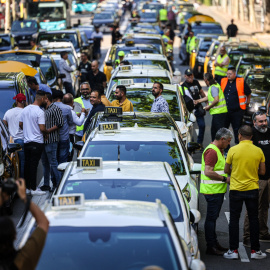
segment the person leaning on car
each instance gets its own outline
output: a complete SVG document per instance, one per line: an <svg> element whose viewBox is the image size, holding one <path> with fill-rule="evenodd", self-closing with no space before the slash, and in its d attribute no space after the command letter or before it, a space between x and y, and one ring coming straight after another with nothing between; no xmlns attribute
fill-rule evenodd
<svg viewBox="0 0 270 270"><path fill-rule="evenodd" d="M1 269L24 270L34 270L37 265L45 243L47 234L49 227L49 222L44 213L40 210L38 206L32 202L27 198L26 191L25 183L23 179L16 180L17 188L17 193L21 200L27 205L29 205L29 209L31 213L36 220L37 226L23 247L19 251L15 250L14 245L14 241L16 238L16 230L13 222L10 218L6 217L0 217L0 263ZM9 195L0 189L0 208L9 197Z"/></svg>

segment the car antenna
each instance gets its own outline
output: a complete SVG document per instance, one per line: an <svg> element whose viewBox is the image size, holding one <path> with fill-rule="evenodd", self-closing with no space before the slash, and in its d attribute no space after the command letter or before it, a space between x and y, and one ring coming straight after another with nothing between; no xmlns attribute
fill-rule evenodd
<svg viewBox="0 0 270 270"><path fill-rule="evenodd" d="M118 142L118 166L117 171L121 171L120 166L120 146Z"/></svg>

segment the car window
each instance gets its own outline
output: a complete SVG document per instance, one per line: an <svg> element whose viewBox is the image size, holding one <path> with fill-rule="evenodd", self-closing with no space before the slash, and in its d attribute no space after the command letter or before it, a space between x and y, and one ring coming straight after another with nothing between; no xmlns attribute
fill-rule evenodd
<svg viewBox="0 0 270 270"><path fill-rule="evenodd" d="M186 175L185 167L181 153L176 142L154 141L153 142L145 141L90 141L82 155L85 157L102 157L104 161L117 161L120 152L120 160L127 161L157 161L168 162L172 168L174 174L179 175Z"/></svg>
<svg viewBox="0 0 270 270"><path fill-rule="evenodd" d="M44 75L48 82L49 81L55 79L56 75L54 69L50 60L41 60L40 67Z"/></svg>

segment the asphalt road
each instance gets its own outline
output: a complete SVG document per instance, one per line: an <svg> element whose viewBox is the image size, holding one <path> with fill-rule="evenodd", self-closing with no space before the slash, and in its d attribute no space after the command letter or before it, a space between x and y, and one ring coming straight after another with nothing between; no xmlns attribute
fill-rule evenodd
<svg viewBox="0 0 270 270"><path fill-rule="evenodd" d="M205 254L206 246L204 236L204 222L206 214L206 203L203 195L200 193L200 210L202 218L199 224L199 232L198 236L199 240L199 246L201 253L201 258L204 262L207 269L215 270L216 269L239 269L249 270L260 269L269 269L269 254L266 259L254 261L250 260L250 249L242 246L242 236L245 206L240 219L240 247L239 251L241 259L234 261L227 260L222 257L207 255ZM229 210L228 191L227 191L217 224L216 228L218 239L221 245L225 247L229 246L228 224L229 218ZM18 199L14 204L14 213L12 217L16 225L19 221L23 212L23 206ZM183 74L187 66L179 66L178 49L180 42L179 38L176 38L174 46L175 60L174 66ZM211 142L210 137L211 117L208 112L205 118L206 126L204 142L204 146L206 146ZM111 44L111 36L107 33L104 37L104 40L102 44L102 56L100 60L101 66L107 51ZM49 193L45 196L41 196L44 198L33 198L41 207L44 203L45 199L49 197ZM18 239L16 244L17 246L24 230L25 230L28 220L22 229L18 229ZM194 161L200 163L201 161L201 151L193 155ZM38 182L42 181L43 171L40 163L38 170ZM261 243L261 250L264 251L270 247L270 243ZM87 16L80 17L82 23L90 22ZM202 80L199 81L205 91L207 92L207 88ZM122 24L121 28L123 31L127 23L126 19ZM197 126L195 123L195 131L197 131ZM73 19L77 22L77 16Z"/></svg>

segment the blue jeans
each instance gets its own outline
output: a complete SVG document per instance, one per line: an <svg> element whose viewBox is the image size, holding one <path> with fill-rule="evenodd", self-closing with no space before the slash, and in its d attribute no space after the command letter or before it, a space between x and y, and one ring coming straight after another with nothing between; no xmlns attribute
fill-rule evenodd
<svg viewBox="0 0 270 270"><path fill-rule="evenodd" d="M230 216L229 231L230 249L233 250L238 249L239 245L239 221L242 210L243 201L245 203L248 215L250 230L250 234L251 250L256 250L256 251L260 250L259 235L260 230L259 229L258 207L259 193L259 189L253 189L255 190L243 191L231 190L229 195L230 205Z"/></svg>
<svg viewBox="0 0 270 270"><path fill-rule="evenodd" d="M70 141L69 139L64 141L59 141L58 146L58 163L60 164L68 161L70 145Z"/></svg>
<svg viewBox="0 0 270 270"><path fill-rule="evenodd" d="M60 172L57 169L58 165L57 158L57 154L58 142L53 142L55 143L45 144L44 150L42 154L42 160L44 176L44 185L49 186L50 184L50 175L52 174L54 175L53 180L54 178L55 183L53 183L54 186L59 184L61 175L60 176Z"/></svg>
<svg viewBox="0 0 270 270"><path fill-rule="evenodd" d="M204 226L205 230L205 237L208 249L209 248L215 247L218 242L217 240L216 229L216 221L219 216L220 211L223 203L224 197L224 193L218 193L220 194L204 195L207 202L207 213Z"/></svg>
<svg viewBox="0 0 270 270"><path fill-rule="evenodd" d="M24 140L20 139L16 139L18 140L14 140L14 142L20 144L22 148L23 149L17 152L19 157L19 172L20 172L19 174L21 178L24 178L24 169L25 163L24 146Z"/></svg>
<svg viewBox="0 0 270 270"><path fill-rule="evenodd" d="M204 139L205 127L205 123L204 116L202 116L200 115L198 110L195 110L195 114L197 122L199 129L199 133L197 137L197 143L202 144Z"/></svg>

